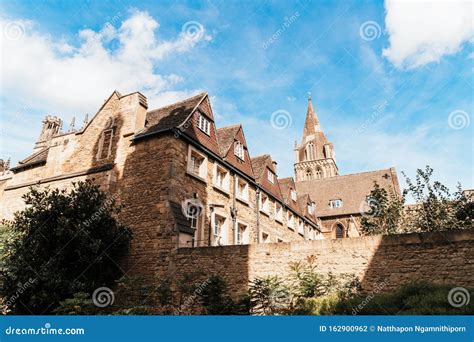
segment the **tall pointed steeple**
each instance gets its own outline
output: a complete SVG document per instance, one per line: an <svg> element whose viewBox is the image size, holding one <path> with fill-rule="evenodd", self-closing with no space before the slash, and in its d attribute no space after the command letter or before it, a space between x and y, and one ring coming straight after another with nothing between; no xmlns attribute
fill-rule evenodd
<svg viewBox="0 0 474 342"><path fill-rule="evenodd" d="M310 180L331 177L338 175L338 169L335 161L333 145L329 142L322 129L318 118L312 103L311 95L308 96L308 105L301 143L295 147L295 155L296 159L295 166L295 176L297 181Z"/></svg>
<svg viewBox="0 0 474 342"><path fill-rule="evenodd" d="M318 118L315 111L313 107L311 96L312 95L309 95L308 100L308 106L306 116L305 124L303 133L303 137L322 131L319 122Z"/></svg>

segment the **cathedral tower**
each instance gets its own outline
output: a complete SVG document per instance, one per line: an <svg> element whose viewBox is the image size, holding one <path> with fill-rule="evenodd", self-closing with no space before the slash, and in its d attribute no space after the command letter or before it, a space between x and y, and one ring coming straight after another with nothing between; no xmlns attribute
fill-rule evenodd
<svg viewBox="0 0 474 342"><path fill-rule="evenodd" d="M296 182L301 181L319 179L335 176L339 174L334 155L333 144L329 142L321 128L319 121L312 104L311 97L308 97L308 106L303 134L302 140L300 144L295 146L295 156L296 160L294 166Z"/></svg>

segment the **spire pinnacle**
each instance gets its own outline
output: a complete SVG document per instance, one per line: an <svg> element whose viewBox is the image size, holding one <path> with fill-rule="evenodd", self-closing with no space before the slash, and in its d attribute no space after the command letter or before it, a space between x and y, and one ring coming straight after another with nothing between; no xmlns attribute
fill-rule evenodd
<svg viewBox="0 0 474 342"><path fill-rule="evenodd" d="M321 131L321 127L320 127L318 118L315 111L313 107L311 95L311 93L307 93L309 94L308 101L308 105L305 123L303 135L304 137L308 135L314 134L316 132Z"/></svg>

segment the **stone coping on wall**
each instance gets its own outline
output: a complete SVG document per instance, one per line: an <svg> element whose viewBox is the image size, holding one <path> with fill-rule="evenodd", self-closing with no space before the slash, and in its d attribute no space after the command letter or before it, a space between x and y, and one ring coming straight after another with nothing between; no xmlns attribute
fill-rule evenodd
<svg viewBox="0 0 474 342"><path fill-rule="evenodd" d="M287 242L244 245L215 246L209 247L193 247L179 248L177 253L186 255L194 253L201 255L212 255L216 256L223 254L261 252L276 250L299 250L312 249L316 250L339 249L337 248L349 249L355 247L359 247L364 244L369 247L378 246L382 243L387 246L418 244L434 244L439 245L462 241L474 241L474 229L469 229L465 230L453 230L438 232L430 232L389 235L382 235L337 239L331 239L308 241Z"/></svg>

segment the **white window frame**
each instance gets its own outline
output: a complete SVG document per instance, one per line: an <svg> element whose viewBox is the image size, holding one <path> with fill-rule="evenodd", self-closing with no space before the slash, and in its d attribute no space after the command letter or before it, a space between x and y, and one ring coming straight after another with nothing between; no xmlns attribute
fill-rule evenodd
<svg viewBox="0 0 474 342"><path fill-rule="evenodd" d="M206 118L203 114L199 113L198 114L198 119L197 126L201 131L210 136L210 126L211 124L210 120Z"/></svg>
<svg viewBox="0 0 474 342"><path fill-rule="evenodd" d="M228 245L228 219L224 213L219 212L215 212L212 216L212 246L219 246ZM218 222L223 222L218 226ZM218 231L216 231L216 227L218 227Z"/></svg>
<svg viewBox="0 0 474 342"><path fill-rule="evenodd" d="M275 204L275 220L280 221L278 222L283 222L283 208L281 204L277 202Z"/></svg>
<svg viewBox="0 0 474 342"><path fill-rule="evenodd" d="M300 219L298 222L298 233L304 236L304 224L303 220Z"/></svg>
<svg viewBox="0 0 474 342"><path fill-rule="evenodd" d="M241 221L237 221L237 232L236 237L237 235L237 239L236 243L239 245L249 244L249 226L248 224ZM242 226L245 227L243 233L241 229L241 228Z"/></svg>
<svg viewBox="0 0 474 342"><path fill-rule="evenodd" d="M268 195L262 192L261 192L259 197L260 203L260 211L265 213L268 214L269 212L269 202L270 200Z"/></svg>
<svg viewBox="0 0 474 342"><path fill-rule="evenodd" d="M249 183L239 177L237 179L237 191L236 196L237 198L246 202L248 202L249 198ZM239 192L241 191L239 189L241 184L245 184L244 189L242 196Z"/></svg>
<svg viewBox="0 0 474 342"><path fill-rule="evenodd" d="M236 140L234 142L234 152L235 156L236 156L243 161L245 160L245 151L244 146L240 141Z"/></svg>
<svg viewBox="0 0 474 342"><path fill-rule="evenodd" d="M290 195L292 200L296 202L297 200L297 194L296 190L292 189L291 188Z"/></svg>
<svg viewBox="0 0 474 342"><path fill-rule="evenodd" d="M273 172L271 170L267 169L267 178L270 183L274 184L274 180L275 176Z"/></svg>
<svg viewBox="0 0 474 342"><path fill-rule="evenodd" d="M294 230L294 216L292 212L288 210L287 213L287 224L290 229Z"/></svg>
<svg viewBox="0 0 474 342"><path fill-rule="evenodd" d="M230 176L229 172L225 168L221 166L216 163L214 166L214 171L213 184L218 188L225 191L225 192L229 192L230 184L229 179L230 181ZM222 184L219 183L220 175L224 173L224 177L222 179Z"/></svg>
<svg viewBox="0 0 474 342"><path fill-rule="evenodd" d="M312 203L308 204L308 210L309 214L314 215L315 215L315 204L314 202L310 202Z"/></svg>
<svg viewBox="0 0 474 342"><path fill-rule="evenodd" d="M343 203L342 199L332 199L334 200L330 200L329 205L331 209L333 209L342 208L343 204Z"/></svg>
<svg viewBox="0 0 474 342"><path fill-rule="evenodd" d="M197 177L206 182L207 182L207 164L208 160L206 156L195 149L189 145L188 154L187 169L187 173L191 174L192 176ZM203 160L202 161L199 167L199 171L200 172L196 173L193 167L192 157L195 156L199 157Z"/></svg>

